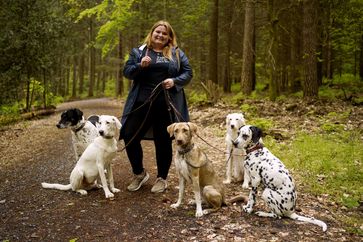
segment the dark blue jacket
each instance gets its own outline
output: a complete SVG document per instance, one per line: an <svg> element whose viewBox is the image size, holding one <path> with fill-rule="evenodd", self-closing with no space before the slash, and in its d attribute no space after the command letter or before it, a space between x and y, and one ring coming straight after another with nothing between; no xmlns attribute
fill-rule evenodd
<svg viewBox="0 0 363 242"><path fill-rule="evenodd" d="M172 78L174 81L174 87L168 90L173 103L175 107L181 115L182 117L180 121L186 122L189 121L189 114L185 96L183 87L189 83L192 78L192 70L189 64L188 58L186 56L180 49L177 50L179 55L179 63L177 60L176 53L176 49L173 49L172 53L173 57L173 60L169 62L169 78ZM133 48L126 63L124 67L123 73L126 78L132 80L132 85L125 104L121 121L122 125L124 125L127 119L127 116L131 111L139 93L140 84L139 79L143 70L141 67L141 62L142 56L144 56L146 52L146 45L143 45L138 48ZM147 132L145 139L152 139L152 132ZM120 139L124 138L123 137L123 129L121 129L120 134Z"/></svg>

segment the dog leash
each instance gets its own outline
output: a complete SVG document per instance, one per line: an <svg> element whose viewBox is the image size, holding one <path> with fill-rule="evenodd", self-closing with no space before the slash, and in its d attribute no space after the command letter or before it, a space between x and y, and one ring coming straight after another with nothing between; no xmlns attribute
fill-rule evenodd
<svg viewBox="0 0 363 242"><path fill-rule="evenodd" d="M182 151L178 150L178 154L179 154L183 157L184 161L188 164L187 165L192 167L193 168L197 169L202 167L206 165L210 161L203 150L201 150L201 151L206 158L206 161L199 166L196 166L192 164L187 160L189 159L186 159L185 155L191 151L194 147L194 144L192 144L189 148Z"/></svg>
<svg viewBox="0 0 363 242"><path fill-rule="evenodd" d="M179 116L183 122L186 122L183 118L179 111L176 108L173 104L169 94L168 91L169 90L164 89L164 90L166 93L167 100L168 106L170 106L174 112L174 113L177 118L178 122L180 122ZM214 146L208 142L203 138L200 135L196 134L196 136L202 140L205 143L211 147L222 153L227 154L229 154L229 157L226 162L227 163L229 159L230 159L232 155L232 151L229 153L227 153L218 148ZM238 154L233 154L236 155ZM244 155L239 155L242 156ZM189 128L190 130L190 127Z"/></svg>
<svg viewBox="0 0 363 242"><path fill-rule="evenodd" d="M155 99L159 94L161 90L160 89L157 93L157 90L161 84L160 82L152 91L152 92L148 99L141 105L125 115L124 114L121 118L124 116L129 115L134 112L138 110L142 107L149 103L150 103L148 109L148 110L143 121L138 129L131 138L119 152L121 152L126 149L127 146L134 140L141 130L145 123L147 118L149 115L152 105L152 104Z"/></svg>

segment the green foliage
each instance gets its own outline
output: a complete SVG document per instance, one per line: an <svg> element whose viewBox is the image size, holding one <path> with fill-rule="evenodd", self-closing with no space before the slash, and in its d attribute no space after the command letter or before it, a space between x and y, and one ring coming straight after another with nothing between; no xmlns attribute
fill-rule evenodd
<svg viewBox="0 0 363 242"><path fill-rule="evenodd" d="M238 93L234 95L231 99L232 104L238 104L242 102L246 97L245 96L242 92L238 92Z"/></svg>
<svg viewBox="0 0 363 242"><path fill-rule="evenodd" d="M12 105L4 105L0 106L0 115L9 115L20 114L20 110L23 108L21 104L17 103L16 103Z"/></svg>
<svg viewBox="0 0 363 242"><path fill-rule="evenodd" d="M324 132L329 133L336 132L340 132L344 131L345 126L342 124L347 122L349 117L351 113L351 110L349 109L344 112L340 113L332 112L329 113L323 117L320 118L320 127Z"/></svg>
<svg viewBox="0 0 363 242"><path fill-rule="evenodd" d="M348 207L357 207L363 193L363 168L362 164L363 150L363 144L360 139L360 134L356 132L339 131L339 133L317 134L299 133L291 143L278 144L270 137L264 138L264 142L280 159L284 161L285 165L301 175L305 183L308 184L307 189L316 194L329 194L331 199Z"/></svg>
<svg viewBox="0 0 363 242"><path fill-rule="evenodd" d="M98 32L96 40L101 47L102 51L102 56L104 57L112 51L119 42L119 33L126 27L127 23L132 15L131 7L134 1L135 0L116 0L114 1L104 0L94 7L83 10L79 15L77 21L79 21L86 17L96 16L99 21L106 20L104 24L100 28Z"/></svg>
<svg viewBox="0 0 363 242"><path fill-rule="evenodd" d="M9 124L17 122L19 119L20 121L20 112L22 108L22 105L18 103L13 104L15 105L4 105L0 106L0 127L2 126L9 125Z"/></svg>
<svg viewBox="0 0 363 242"><path fill-rule="evenodd" d="M239 93L241 90L241 83L233 83L231 86L231 92L234 93Z"/></svg>
<svg viewBox="0 0 363 242"><path fill-rule="evenodd" d="M254 126L256 126L260 128L263 132L265 132L273 127L274 125L273 121L268 119L262 118L255 118L251 117L249 122L248 123ZM248 115L249 117L251 116L249 115Z"/></svg>
<svg viewBox="0 0 363 242"><path fill-rule="evenodd" d="M331 122L327 122L323 123L320 127L322 130L328 133L330 133L342 131L344 130L344 125L340 124L330 123Z"/></svg>
<svg viewBox="0 0 363 242"><path fill-rule="evenodd" d="M205 92L201 92L194 90L190 90L192 91L187 92L186 96L187 96L188 103L191 105L199 106L208 103L208 101L207 94Z"/></svg>
<svg viewBox="0 0 363 242"><path fill-rule="evenodd" d="M110 79L106 81L104 96L109 97L114 97L115 95L115 79Z"/></svg>
<svg viewBox="0 0 363 242"><path fill-rule="evenodd" d="M338 99L342 99L344 100L354 96L357 100L362 97L363 89L363 84L358 78L351 74L344 74L341 76L334 76L333 80L324 79L323 84L319 89L319 97L332 100Z"/></svg>
<svg viewBox="0 0 363 242"><path fill-rule="evenodd" d="M257 108L258 107L245 103L240 106L240 109L245 116L252 117L256 116Z"/></svg>

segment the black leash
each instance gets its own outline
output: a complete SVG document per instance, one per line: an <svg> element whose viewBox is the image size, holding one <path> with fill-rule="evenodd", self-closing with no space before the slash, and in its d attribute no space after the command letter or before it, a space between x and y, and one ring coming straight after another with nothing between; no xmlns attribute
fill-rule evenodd
<svg viewBox="0 0 363 242"><path fill-rule="evenodd" d="M158 90L159 86L163 83L159 83L152 91L150 96L149 97L143 104L129 112L130 113L125 114L122 116L121 117L127 116L134 112L138 110L147 104L149 104L148 110L145 116L145 117L137 131L134 134L130 140L125 145L120 151L121 152L126 149L127 146L134 140L141 130L144 125L149 114L152 106L153 101L154 101L161 91L162 90Z"/></svg>
<svg viewBox="0 0 363 242"><path fill-rule="evenodd" d="M166 101L168 106L172 108L172 110L173 110L178 122L180 122L180 118L183 122L186 122L183 118L179 111L176 108L173 104L169 94L168 91L169 90L164 89L164 90L166 93ZM231 159L232 154L232 150L230 153L227 153L218 148L214 146L208 142L206 140L196 133L196 136L202 140L205 143L211 147L222 153L227 154L229 154L229 156L226 162L227 163L229 159ZM236 155L238 154L233 154ZM242 154L241 156L243 156Z"/></svg>

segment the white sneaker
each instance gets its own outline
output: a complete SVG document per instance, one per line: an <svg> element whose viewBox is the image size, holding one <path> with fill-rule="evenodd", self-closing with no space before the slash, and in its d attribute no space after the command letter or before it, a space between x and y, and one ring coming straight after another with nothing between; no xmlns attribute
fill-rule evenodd
<svg viewBox="0 0 363 242"><path fill-rule="evenodd" d="M152 187L151 192L156 193L160 193L165 191L167 187L167 181L163 179L160 177L158 177L155 182L154 186Z"/></svg>
<svg viewBox="0 0 363 242"><path fill-rule="evenodd" d="M127 188L130 191L137 191L143 184L147 182L149 178L149 174L144 170L140 175L134 175L134 177L131 183Z"/></svg>

